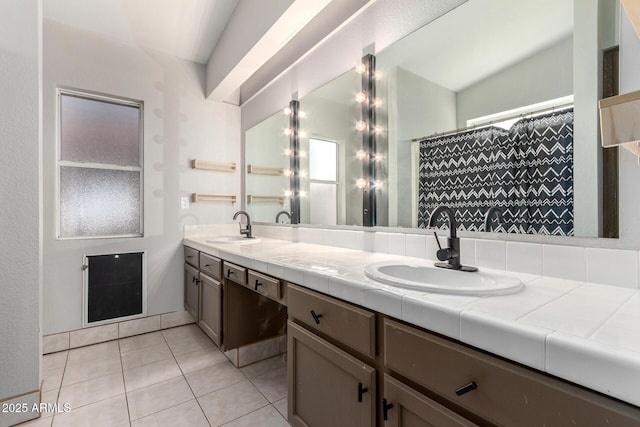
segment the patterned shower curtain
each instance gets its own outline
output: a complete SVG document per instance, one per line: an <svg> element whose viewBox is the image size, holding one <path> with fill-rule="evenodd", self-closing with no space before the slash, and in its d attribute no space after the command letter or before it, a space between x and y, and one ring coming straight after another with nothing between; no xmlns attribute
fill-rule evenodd
<svg viewBox="0 0 640 427"><path fill-rule="evenodd" d="M496 206L502 210L504 223L495 230L517 233L573 236L573 108L519 120L508 131L500 128L488 127L420 141L420 171L418 227L426 228L430 212L436 207L442 204L455 208L460 230L475 231L484 231L484 214L489 207ZM435 223L439 227L446 223L444 218Z"/></svg>

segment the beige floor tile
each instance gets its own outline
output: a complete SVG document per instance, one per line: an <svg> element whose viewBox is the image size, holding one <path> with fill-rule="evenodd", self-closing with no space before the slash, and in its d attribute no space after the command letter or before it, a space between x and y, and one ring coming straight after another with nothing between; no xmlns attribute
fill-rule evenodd
<svg viewBox="0 0 640 427"><path fill-rule="evenodd" d="M273 403L273 405L283 417L283 418L288 419L288 398L284 398L280 400Z"/></svg>
<svg viewBox="0 0 640 427"><path fill-rule="evenodd" d="M181 326L173 328L162 330L162 333L166 340L169 345L173 344L172 343L188 337L197 336L206 336L198 326L194 324L188 324L190 325Z"/></svg>
<svg viewBox="0 0 640 427"><path fill-rule="evenodd" d="M217 347L207 336L201 335L203 336L191 336L183 338L179 340L173 341L169 344L170 349L175 356L177 356L188 353L201 350L210 350L217 349Z"/></svg>
<svg viewBox="0 0 640 427"><path fill-rule="evenodd" d="M61 388L58 401L62 404L67 403L71 405L72 410L82 406L122 394L125 392L122 372L118 372L109 375L92 379L67 386Z"/></svg>
<svg viewBox="0 0 640 427"><path fill-rule="evenodd" d="M173 359L173 356L169 348L166 343L163 342L159 344L122 354L121 356L123 369L129 369L167 359Z"/></svg>
<svg viewBox="0 0 640 427"><path fill-rule="evenodd" d="M283 367L286 367L286 354L283 354L263 360L241 368L242 372L250 379L252 379Z"/></svg>
<svg viewBox="0 0 640 427"><path fill-rule="evenodd" d="M44 373L44 371L60 369L65 367L69 351L63 351L61 352L48 354L43 356L42 361L42 369Z"/></svg>
<svg viewBox="0 0 640 427"><path fill-rule="evenodd" d="M58 389L49 391L45 392L42 392L41 397L41 403L52 405L58 402L58 398L59 390ZM50 410L43 410L41 413L40 418L48 418L53 416L54 412L53 410L49 411Z"/></svg>
<svg viewBox="0 0 640 427"><path fill-rule="evenodd" d="M176 355L176 360L182 371L184 374L191 372L210 366L225 362L228 360L220 350L214 347L213 349L201 350L177 356Z"/></svg>
<svg viewBox="0 0 640 427"><path fill-rule="evenodd" d="M48 417L44 418L42 417L37 419L23 423L17 425L16 427L50 427L53 421L53 417Z"/></svg>
<svg viewBox="0 0 640 427"><path fill-rule="evenodd" d="M42 391L45 392L45 391L58 390L61 385L64 372L64 367L59 369L55 369L43 371L43 380Z"/></svg>
<svg viewBox="0 0 640 427"><path fill-rule="evenodd" d="M188 401L195 398L184 377L180 376L160 383L155 384L127 393L130 419L135 420L155 413L171 407Z"/></svg>
<svg viewBox="0 0 640 427"><path fill-rule="evenodd" d="M246 380L244 375L228 361L221 363L188 373L185 376L194 394L198 397L240 382Z"/></svg>
<svg viewBox="0 0 640 427"><path fill-rule="evenodd" d="M168 426L175 427L210 427L206 418L196 400L192 400L187 402L164 410L132 422L131 427L164 427Z"/></svg>
<svg viewBox="0 0 640 427"><path fill-rule="evenodd" d="M174 378L183 375L174 359L168 359L130 369L124 370L125 388L127 392L131 391Z"/></svg>
<svg viewBox="0 0 640 427"><path fill-rule="evenodd" d="M224 425L224 427L253 427L257 426L264 427L288 427L289 425L285 419L281 415L273 406L270 405L243 416Z"/></svg>
<svg viewBox="0 0 640 427"><path fill-rule="evenodd" d="M160 344L164 344L165 342L164 338L161 332L157 331L159 332L155 332L124 338L119 340L120 344L120 353L127 353Z"/></svg>
<svg viewBox="0 0 640 427"><path fill-rule="evenodd" d="M219 426L268 405L268 401L262 395L248 380L214 392L198 398L199 403L212 426Z"/></svg>
<svg viewBox="0 0 640 427"><path fill-rule="evenodd" d="M119 396L114 397L75 409L67 413L53 415L53 427L111 427L123 425L128 425L129 422L126 398L124 394Z"/></svg>
<svg viewBox="0 0 640 427"><path fill-rule="evenodd" d="M251 380L261 393L272 403L282 399L287 396L287 368L283 367L257 377Z"/></svg>
<svg viewBox="0 0 640 427"><path fill-rule="evenodd" d="M66 367L62 383L63 387L73 384L90 380L96 378L122 372L122 367L119 355L108 359L104 359L100 361L92 362L86 362L82 364L70 366Z"/></svg>
<svg viewBox="0 0 640 427"><path fill-rule="evenodd" d="M69 350L67 362L67 367L83 364L90 362L97 363L98 361L109 360L119 356L119 346L118 341L108 341L110 342L101 343L75 349Z"/></svg>

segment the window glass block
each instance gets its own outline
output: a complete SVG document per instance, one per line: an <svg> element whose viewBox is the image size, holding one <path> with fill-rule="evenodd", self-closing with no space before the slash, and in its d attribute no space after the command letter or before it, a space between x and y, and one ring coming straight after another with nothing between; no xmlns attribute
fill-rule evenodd
<svg viewBox="0 0 640 427"><path fill-rule="evenodd" d="M87 99L62 93L60 110L61 118L61 160L65 161L97 163L130 166L141 166L140 151L140 111L138 107L118 104L92 99Z"/></svg>
<svg viewBox="0 0 640 427"><path fill-rule="evenodd" d="M60 176L60 206L61 222L60 237L69 237L127 235L141 235L141 172L137 171L110 170L74 167L61 167Z"/></svg>
<svg viewBox="0 0 640 427"><path fill-rule="evenodd" d="M337 144L334 142L309 138L309 166L310 164L309 176L311 180L336 181L337 179Z"/></svg>

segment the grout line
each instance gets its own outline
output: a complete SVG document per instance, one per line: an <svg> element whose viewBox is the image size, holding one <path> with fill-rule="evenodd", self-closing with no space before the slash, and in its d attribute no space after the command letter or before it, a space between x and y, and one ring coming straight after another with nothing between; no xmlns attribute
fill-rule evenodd
<svg viewBox="0 0 640 427"><path fill-rule="evenodd" d="M120 344L120 339L118 339L118 351L120 360L121 372L123 383L123 388L126 406L127 408L127 412L129 423L131 423L131 413L129 405L128 396L126 385L126 380L124 374L124 369L122 361L122 356Z"/></svg>

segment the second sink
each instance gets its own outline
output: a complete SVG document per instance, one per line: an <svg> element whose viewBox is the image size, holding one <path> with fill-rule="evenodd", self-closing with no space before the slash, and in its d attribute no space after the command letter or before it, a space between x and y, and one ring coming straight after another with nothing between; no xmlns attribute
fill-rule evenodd
<svg viewBox="0 0 640 427"><path fill-rule="evenodd" d="M445 293L450 294L484 296L509 294L521 291L524 285L520 279L504 274L488 273L480 271L476 272L466 272L454 270L448 270L418 263L404 263L397 261L393 262L380 262L367 265L364 270L365 275L372 279L389 285L428 292Z"/></svg>

